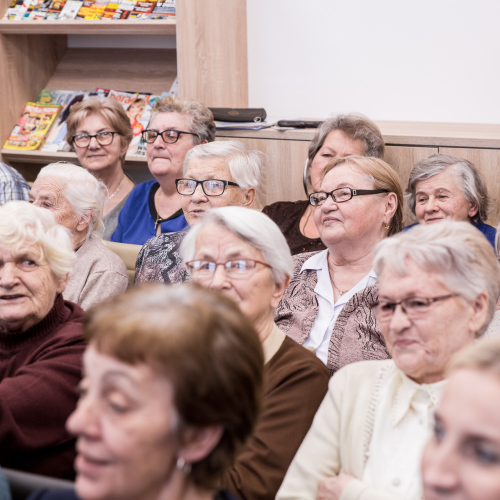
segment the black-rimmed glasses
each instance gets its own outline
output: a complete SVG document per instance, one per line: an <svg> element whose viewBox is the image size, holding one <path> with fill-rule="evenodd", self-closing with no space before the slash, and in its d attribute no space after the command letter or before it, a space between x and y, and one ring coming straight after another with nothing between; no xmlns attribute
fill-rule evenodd
<svg viewBox="0 0 500 500"><path fill-rule="evenodd" d="M198 279L205 279L212 278L218 266L223 266L227 275L233 278L244 278L249 276L254 270L258 264L268 267L271 267L267 263L251 259L235 259L224 262L216 262L204 260L193 260L185 263L193 278Z"/></svg>
<svg viewBox="0 0 500 500"><path fill-rule="evenodd" d="M342 203L348 201L355 196L360 196L373 194L386 193L391 192L385 189L371 190L367 190L353 189L348 187L336 189L330 192L317 192L310 194L309 199L309 203L313 206L320 206L324 204L327 200L330 195L335 203Z"/></svg>
<svg viewBox="0 0 500 500"><path fill-rule="evenodd" d="M199 184L201 184L204 193L208 196L219 196L223 194L227 185L239 187L238 184L230 181L214 179L209 179L200 181L192 179L183 179L175 179L177 192L182 195L188 196L194 194Z"/></svg>
<svg viewBox="0 0 500 500"><path fill-rule="evenodd" d="M398 305L400 305L403 312L410 318L416 318L428 312L432 304L436 302L449 299L458 296L457 294L450 294L436 297L408 297L402 300L396 302L386 301L382 301L371 303L370 306L376 314L379 321L386 321L390 319L395 312Z"/></svg>
<svg viewBox="0 0 500 500"><path fill-rule="evenodd" d="M85 147L89 146L92 138L95 138L98 144L102 146L110 145L113 141L114 136L118 132L110 131L104 131L93 135L89 134L80 134L72 136L73 143L78 147Z"/></svg>
<svg viewBox="0 0 500 500"><path fill-rule="evenodd" d="M171 130L165 130L161 132L154 130L148 129L141 132L142 138L145 142L150 143L150 144L155 142L158 136L161 136L163 141L168 144L172 144L177 142L181 134L185 134L192 135L198 137L198 134L193 133L189 132L170 129Z"/></svg>

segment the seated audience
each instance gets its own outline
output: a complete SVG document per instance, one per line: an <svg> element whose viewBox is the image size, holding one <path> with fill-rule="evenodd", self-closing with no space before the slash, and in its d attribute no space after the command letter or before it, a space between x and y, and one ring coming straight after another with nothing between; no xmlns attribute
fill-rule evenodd
<svg viewBox="0 0 500 500"><path fill-rule="evenodd" d="M77 436L76 493L37 493L31 499L132 500L237 500L216 485L253 429L261 404L263 369L263 355L255 330L230 300L196 286L166 287L158 283L135 288L93 309L84 325L89 346L84 356L84 377L80 386L81 398L75 411L68 419L67 428Z"/></svg>
<svg viewBox="0 0 500 500"><path fill-rule="evenodd" d="M398 176L392 168L381 159L352 156L333 160L325 167L319 191L310 195L310 203L313 209L313 216L321 238L327 249L320 252L299 254L293 257L295 266L293 277L275 313L276 323L284 332L298 343L314 348L318 357L326 364L332 374L346 364L367 359L384 359L389 357L379 326L368 304L378 299L377 276L373 269L373 249L379 241L400 231L402 226L402 190Z"/></svg>
<svg viewBox="0 0 500 500"><path fill-rule="evenodd" d="M0 206L8 202L8 201L21 200L28 201L28 198L30 187L21 174L11 167L0 161Z"/></svg>
<svg viewBox="0 0 500 500"><path fill-rule="evenodd" d="M70 163L58 162L42 168L30 192L30 202L36 205L50 210L58 223L66 227L72 232L73 248L76 254L76 262L70 275L64 294L64 298L78 304L85 310L102 301L126 290L130 284L125 264L117 255L106 247L100 236L103 230L102 213L104 194L102 183L84 169Z"/></svg>
<svg viewBox="0 0 500 500"><path fill-rule="evenodd" d="M181 252L190 272L192 279L206 287L218 290L236 302L257 330L264 350L265 362L264 404L263 413L254 433L238 456L235 463L223 476L221 485L242 500L270 500L274 498L293 457L310 426L315 413L326 393L329 377L328 371L314 355L283 334L273 321L273 310L278 303L288 282L293 268L291 255L285 239L276 224L260 212L240 207L213 208L187 235L181 245Z"/></svg>
<svg viewBox="0 0 500 500"><path fill-rule="evenodd" d="M74 440L65 430L64 422L73 410L77 399L75 388L80 379L82 354L85 348L82 332L83 310L75 304L65 301L62 295L75 259L69 231L56 223L51 213L22 201L12 201L0 207L0 463L2 467L17 469L44 475L65 478L73 478Z"/></svg>
<svg viewBox="0 0 500 500"><path fill-rule="evenodd" d="M336 115L323 122L309 146L308 157L306 164L305 181L304 187L308 193L319 191L324 168L332 158L356 155L383 158L384 154L384 141L377 125L365 116L354 113L342 115ZM313 219L313 209L308 200L300 200L295 202L281 201L274 203L263 208L263 212L276 222L284 234L293 255L305 252L324 250L326 247L321 239Z"/></svg>
<svg viewBox="0 0 500 500"><path fill-rule="evenodd" d="M452 360L449 381L435 415L434 432L424 451L422 466L424 496L426 500L454 499L475 500L496 500L500 498L500 339L492 339L459 352Z"/></svg>
<svg viewBox="0 0 500 500"><path fill-rule="evenodd" d="M134 186L134 182L124 173L123 168L127 151L133 136L130 120L122 106L117 100L110 98L100 99L95 98L85 100L73 106L67 120L67 133L66 140L74 149L82 166L103 182L106 187L106 196L103 209L103 222L105 226L103 238L108 241L118 225L118 216Z"/></svg>
<svg viewBox="0 0 500 500"><path fill-rule="evenodd" d="M234 205L250 207L254 201L262 170L262 160L259 152L249 150L239 141L220 141L196 146L186 154L183 169L183 179L176 179L177 191L182 196L181 205L187 222L191 228L203 218L207 210L217 207ZM186 270L179 252L179 246L188 230L163 234L152 238L143 246L137 258L135 278L135 283L150 282L178 283L185 280Z"/></svg>
<svg viewBox="0 0 500 500"><path fill-rule="evenodd" d="M387 239L380 243L375 251L374 268L379 278L380 288L378 303L373 304L392 360L356 362L341 369L331 380L328 393L315 418L312 426L291 465L278 495L277 499L392 499L419 500L422 496L419 468L422 450L431 432L434 411L441 397L445 383L446 365L453 354L483 334L492 316L500 289L500 266L488 241L469 224L464 222L444 222L439 225L421 226Z"/></svg>
<svg viewBox="0 0 500 500"><path fill-rule="evenodd" d="M142 138L146 143L148 168L155 180L142 183L134 188L119 216L117 228L112 236L111 241L142 245L151 238L159 234L180 231L187 228L188 224L181 209L181 195L177 193L175 180L182 177L182 169L186 153L196 145L213 141L215 137L215 125L211 111L200 102L193 100L183 100L172 97L167 97L154 104L148 129L142 132Z"/></svg>
<svg viewBox="0 0 500 500"><path fill-rule="evenodd" d="M486 183L483 177L473 164L466 160L443 154L435 154L417 163L411 172L406 193L409 207L418 220L417 224L430 224L446 220L467 221L471 223L484 234L493 247L495 244L496 229L485 223L490 205L490 199L488 195Z"/></svg>

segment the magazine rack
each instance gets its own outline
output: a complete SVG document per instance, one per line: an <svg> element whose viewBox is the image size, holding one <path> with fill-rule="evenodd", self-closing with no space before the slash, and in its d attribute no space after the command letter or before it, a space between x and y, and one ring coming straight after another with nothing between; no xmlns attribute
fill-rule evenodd
<svg viewBox="0 0 500 500"><path fill-rule="evenodd" d="M210 107L248 107L246 12L246 0L177 0L177 21L166 20L148 21L127 20L71 21L0 21L0 67L2 71L2 91L0 95L0 141L3 146L28 101L35 99L42 88L68 90L91 90L97 87L131 91L159 93L169 89L177 74L179 81L179 96L199 99ZM68 35L102 36L119 34L135 37L139 43L141 35L159 36L176 34L176 49L82 48L68 48ZM21 171L28 180L34 180L39 169L45 164L62 159L76 161L75 153L14 152L2 150L2 159ZM0 0L0 19L10 4L11 0ZM137 158L137 163L145 166L145 159Z"/></svg>

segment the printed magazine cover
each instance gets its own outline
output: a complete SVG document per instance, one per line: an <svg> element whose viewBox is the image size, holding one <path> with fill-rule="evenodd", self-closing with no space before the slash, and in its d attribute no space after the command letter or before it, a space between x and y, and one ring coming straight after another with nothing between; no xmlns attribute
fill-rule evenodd
<svg viewBox="0 0 500 500"><path fill-rule="evenodd" d="M59 16L58 20L70 20L75 19L79 11L82 6L83 2L82 0L67 0Z"/></svg>

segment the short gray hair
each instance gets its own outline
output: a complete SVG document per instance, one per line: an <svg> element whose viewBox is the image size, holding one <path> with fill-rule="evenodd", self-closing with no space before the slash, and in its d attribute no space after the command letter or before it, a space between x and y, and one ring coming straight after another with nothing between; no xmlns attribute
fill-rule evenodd
<svg viewBox="0 0 500 500"><path fill-rule="evenodd" d="M186 174L190 161L194 159L214 159L219 158L224 160L229 170L234 181L243 189L253 188L257 189L260 181L263 167L263 153L258 151L250 150L241 142L237 141L219 141L210 143L198 145L188 151L185 157L183 168L183 175Z"/></svg>
<svg viewBox="0 0 500 500"><path fill-rule="evenodd" d="M500 291L500 266L491 245L481 232L468 222L444 221L437 224L419 225L384 240L375 247L374 268L380 280L386 267L390 268L403 277L407 272L407 261L411 260L428 272L436 274L451 291L468 300L475 300L485 289L488 294L488 317L482 328L475 335L482 336L493 316Z"/></svg>
<svg viewBox="0 0 500 500"><path fill-rule="evenodd" d="M104 203L107 189L104 183L93 176L90 172L83 168L68 162L56 162L48 165L42 168L36 178L50 177L58 179L64 184L63 191L63 195L73 208L76 215L83 218L89 223L86 239L92 234L100 236L104 231L104 224L102 220Z"/></svg>
<svg viewBox="0 0 500 500"><path fill-rule="evenodd" d="M273 277L276 283L283 283L287 278L292 276L294 267L290 250L285 238L277 225L267 216L259 211L242 207L222 207L209 210L200 222L190 230L181 243L180 251L185 263L194 258L196 242L199 233L203 228L213 225L219 225L226 228L261 252L266 262L270 266Z"/></svg>
<svg viewBox="0 0 500 500"><path fill-rule="evenodd" d="M457 184L467 201L474 204L478 207L478 213L471 219L475 222L483 221L487 219L488 214L491 202L487 192L486 182L481 174L473 164L469 161L448 155L440 154L435 154L417 163L411 171L405 196L411 210L415 215L417 182L423 181L441 173L450 167L457 180Z"/></svg>
<svg viewBox="0 0 500 500"><path fill-rule="evenodd" d="M0 246L16 252L27 245L37 247L41 253L41 257L45 258L54 276L58 279L64 279L72 269L76 258L73 248L72 236L68 229L58 224L50 211L36 206L25 201L11 201L0 207Z"/></svg>

